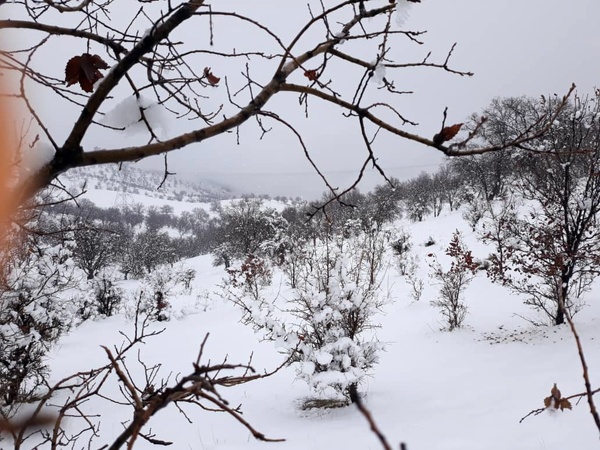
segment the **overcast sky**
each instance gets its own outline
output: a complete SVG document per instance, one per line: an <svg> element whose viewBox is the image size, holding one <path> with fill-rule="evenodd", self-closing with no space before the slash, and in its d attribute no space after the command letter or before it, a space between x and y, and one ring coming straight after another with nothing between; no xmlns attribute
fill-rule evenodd
<svg viewBox="0 0 600 450"><path fill-rule="evenodd" d="M475 72L474 77L462 77L434 69L420 68L386 73L398 89L414 91L410 96L389 98L405 116L419 124L415 127L406 126L408 131L430 137L439 130L444 106L449 108L449 123L463 122L471 113L482 110L494 96L565 94L573 82L581 93L589 93L599 83L600 39L597 23L600 16L600 2L596 0L502 0L424 0L411 8L404 29L427 30L422 47L410 45L396 47L393 57L399 61L418 61L431 50L433 61L442 61L453 42L458 43L451 62L452 68ZM324 190L291 132L273 124L274 130L260 139L260 132L254 124L248 123L241 128L239 146L235 134L218 137L174 153L170 157L170 169L180 173L196 173L203 177L213 177L246 191L314 197ZM310 102L309 119L305 119L296 95L283 93L268 104L268 108L280 114L302 132L312 156L334 184L344 188L356 176L365 154L356 119L343 118L341 111L314 100ZM214 0L214 7L245 13L259 19L289 40L309 17L305 0ZM443 159L435 150L381 133L376 142L375 149L380 163L389 175L405 179L418 174L422 170L434 170ZM262 36L241 26L215 22L215 47L238 50L260 46ZM102 132L92 134L85 143L103 148L119 147L131 137ZM216 62L213 70L217 76L233 78L243 70L244 62ZM47 114L55 129L68 131L69 113L63 110L59 116L52 105L46 105ZM196 42L207 42L207 31L195 26L180 29L178 38ZM253 74L258 82L267 82L273 72L275 61L253 67ZM338 85L344 85L345 71L331 69L326 74ZM384 181L371 172L362 188L366 190ZM57 46L53 58L66 59L72 51ZM166 135L174 134L183 124L169 122ZM142 163L143 167L162 167L162 159ZM130 94L116 90L115 101ZM292 82L306 83L300 73ZM225 94L222 82L218 89L215 93Z"/></svg>
<svg viewBox="0 0 600 450"><path fill-rule="evenodd" d="M429 137L438 131L443 108L448 105L450 123L461 122L470 114L481 110L496 96L564 94L574 82L579 92L587 93L600 84L600 32L598 26L600 3L596 0L574 0L568 3L561 0L424 0L411 8L405 27L416 30L428 30L423 47L412 50L423 55L431 49L434 59L443 57L453 42L459 43L451 61L454 68L475 72L474 77L463 77L429 69L418 69L388 74L399 88L416 92L403 101L403 113L420 124L412 130ZM291 195L295 192L312 197L323 190L291 136L282 130L270 134L259 140L243 131L239 147L232 139L216 140L171 158L173 167L180 171L194 170L206 174L226 174L233 183L257 192L263 190ZM306 132L317 139L308 139L321 167L341 188L356 175L364 150L353 131L357 122L341 118L341 112L328 110L324 121L312 121ZM443 158L435 151L391 136L387 136L377 142L378 159L390 175L405 178L418 174L421 170L434 170ZM364 190L383 181L372 172L365 183ZM271 12L281 16L281 21L293 22L283 6ZM259 177L245 175L258 172Z"/></svg>

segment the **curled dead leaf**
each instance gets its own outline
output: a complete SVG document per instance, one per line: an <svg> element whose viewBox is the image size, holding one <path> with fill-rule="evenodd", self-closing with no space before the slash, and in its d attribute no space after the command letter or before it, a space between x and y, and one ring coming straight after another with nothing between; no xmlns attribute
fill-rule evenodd
<svg viewBox="0 0 600 450"><path fill-rule="evenodd" d="M561 400L559 406L559 407L562 412L565 408L566 409L572 410L572 406L568 399L564 398L562 399Z"/></svg>
<svg viewBox="0 0 600 450"><path fill-rule="evenodd" d="M436 146L438 146L454 138L460 130L464 123L459 123L448 127L444 127L440 132L433 137L433 141Z"/></svg>
<svg viewBox="0 0 600 450"><path fill-rule="evenodd" d="M209 67L205 67L204 71L204 75L210 85L215 86L220 82L220 78L216 76L211 72L211 68Z"/></svg>
<svg viewBox="0 0 600 450"><path fill-rule="evenodd" d="M304 72L304 76L308 78L311 81L316 81L319 77L319 75L316 69L312 69L314 70L308 70Z"/></svg>
<svg viewBox="0 0 600 450"><path fill-rule="evenodd" d="M562 398L562 393L558 388L555 382L551 390L551 396L544 398L544 404L546 408L560 409L562 412L565 408L571 410L572 406L569 400L565 398Z"/></svg>

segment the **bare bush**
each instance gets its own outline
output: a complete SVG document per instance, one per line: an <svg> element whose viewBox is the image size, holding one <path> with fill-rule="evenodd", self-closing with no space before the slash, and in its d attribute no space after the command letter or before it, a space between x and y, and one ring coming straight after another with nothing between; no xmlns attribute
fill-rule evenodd
<svg viewBox="0 0 600 450"><path fill-rule="evenodd" d="M438 308L443 316L449 331L456 329L461 327L466 316L467 312L467 307L463 301L462 296L466 288L473 278L477 270L477 265L474 261L470 251L465 247L460 234L457 230L453 235L445 254L453 259L448 270L444 269L433 253L429 254L431 271L430 275L440 286L439 299L432 302L432 305Z"/></svg>
<svg viewBox="0 0 600 450"><path fill-rule="evenodd" d="M232 364L225 362L215 364L202 362L204 349L208 336L203 341L196 361L192 363L192 371L187 375L179 376L177 381L170 383L168 378L162 378L161 365L149 365L139 358L127 358L149 338L162 333L148 330L149 321L137 315L134 334L122 345L111 349L104 347L108 361L105 365L71 375L46 388L34 405L21 420L0 418L0 427L9 437L3 448L10 446L16 450L24 448L57 448L65 446L71 448L91 448L100 444L104 448L117 449L125 447L129 449L144 441L154 445L166 446L174 444L153 434L147 425L159 411L172 404L180 408L184 405L194 405L203 410L224 412L246 428L256 439L264 441L278 441L282 439L270 439L256 430L242 416L240 406L230 406L226 399L221 396L219 390L270 376L274 372L257 374L250 364ZM92 400L109 401L118 413L128 415L129 419L123 423L123 429L110 439L101 436L100 431L103 418L86 408L86 403ZM123 387L115 393L109 388L112 381L118 381ZM55 399L63 392L69 392L66 401L57 404Z"/></svg>

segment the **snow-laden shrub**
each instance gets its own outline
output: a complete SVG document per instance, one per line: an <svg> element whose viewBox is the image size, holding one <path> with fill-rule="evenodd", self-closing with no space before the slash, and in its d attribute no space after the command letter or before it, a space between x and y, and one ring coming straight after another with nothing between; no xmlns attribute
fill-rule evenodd
<svg viewBox="0 0 600 450"><path fill-rule="evenodd" d="M246 324L253 323L255 311L246 307L251 303L255 308L264 309L263 289L271 283L272 279L272 272L267 261L261 258L249 255L243 263L237 268L231 268L227 269L228 277L220 286L225 297L232 301L242 309L242 322Z"/></svg>
<svg viewBox="0 0 600 450"><path fill-rule="evenodd" d="M406 280L407 284L411 287L410 294L415 301L419 301L422 295L424 288L424 283L423 279L419 277L417 273L419 266L419 258L416 256L412 257L408 257L407 260L405 272Z"/></svg>
<svg viewBox="0 0 600 450"><path fill-rule="evenodd" d="M123 292L119 287L115 285L114 281L107 277L103 277L94 282L95 298L95 302L98 314L109 317L117 313L122 302Z"/></svg>
<svg viewBox="0 0 600 450"><path fill-rule="evenodd" d="M78 318L82 321L98 318L109 317L119 313L123 304L124 294L123 290L116 284L120 274L116 270L102 269L93 280L88 280L87 283L70 301L76 307Z"/></svg>
<svg viewBox="0 0 600 450"><path fill-rule="evenodd" d="M391 243L391 248L392 248L399 272L403 276L408 274L409 262L409 253L412 246L410 239L410 234L403 230L399 230Z"/></svg>
<svg viewBox="0 0 600 450"><path fill-rule="evenodd" d="M52 247L40 247L37 242L19 241L21 251L17 254L3 254L0 287L0 403L4 413L10 414L9 409L17 402L27 401L45 381L48 371L44 358L52 343L68 330L74 319L74 313L60 300L60 294L75 285L74 264L71 257L71 249L66 241Z"/></svg>
<svg viewBox="0 0 600 450"><path fill-rule="evenodd" d="M176 314L171 303L170 298L175 295L187 295L191 293L191 283L195 277L195 271L182 265L170 266L172 265L164 265L158 267L152 272L145 276L141 283L141 287L130 298L125 309L126 315L131 318L140 313L146 315L153 320L160 321L167 321L172 319Z"/></svg>
<svg viewBox="0 0 600 450"><path fill-rule="evenodd" d="M244 322L251 325L266 339L273 340L288 355L290 363L295 363L298 378L308 383L311 388L322 396L334 396L350 401L349 390L363 381L378 360L378 355L384 345L377 339L373 330L379 326L374 320L387 300L381 289L383 275L387 268L384 257L389 241L389 233L375 229L365 232L355 230L351 233L333 235L305 244L305 260L300 269L295 287L284 304L267 300L265 286L256 285L258 290L248 289L246 285L224 283L222 295L231 299L242 308Z"/></svg>
<svg viewBox="0 0 600 450"><path fill-rule="evenodd" d="M484 217L486 212L487 206L486 202L480 199L474 198L467 206L464 211L462 215L463 219L470 225L472 230L475 231L479 223Z"/></svg>

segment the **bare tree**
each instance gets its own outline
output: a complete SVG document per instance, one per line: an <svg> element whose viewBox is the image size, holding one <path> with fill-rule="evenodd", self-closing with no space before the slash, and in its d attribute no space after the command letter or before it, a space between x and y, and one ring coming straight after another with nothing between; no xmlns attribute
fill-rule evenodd
<svg viewBox="0 0 600 450"><path fill-rule="evenodd" d="M565 322L565 308L571 315L577 310L575 302L600 272L600 230L598 226L598 214L600 210L600 181L597 174L600 169L600 92L596 92L595 98L583 99L578 97L566 108L562 107L556 121L541 138L531 143L532 147L529 152L515 154L519 176L514 185L530 206L519 218L502 221L501 228L486 236L503 250L493 260L492 272L514 290L527 295L527 302L544 313L557 325ZM506 123L505 116L515 116L509 123L517 123L512 133L521 133L520 127L528 128L540 117L557 108L557 102L522 98L516 103L513 98L500 103L504 115L490 118L490 125L498 121ZM492 127L490 138L504 139L503 135L497 135Z"/></svg>
<svg viewBox="0 0 600 450"><path fill-rule="evenodd" d="M112 237L113 231L101 228L90 221L80 220L75 223L75 229L73 235L75 243L75 247L73 250L73 256L78 265L86 274L88 280L93 279L100 270L108 266L115 253L114 244Z"/></svg>
<svg viewBox="0 0 600 450"><path fill-rule="evenodd" d="M428 53L421 61L401 61L393 59L397 47L407 42L420 46L424 31L409 30L396 20L396 11L418 2L351 0L308 3L305 21L292 38L276 35L273 21L281 20L274 14L263 20L250 6L247 12L209 4L203 0L189 0L181 3L113 0L66 1L48 0L8 0L1 5L13 19L0 21L0 30L18 30L23 43L6 40L12 44L0 53L0 69L13 75L4 95L25 107L35 124L31 132L50 147L53 153L34 176L21 178L16 188L18 203L29 197L67 170L77 167L139 160L154 155L165 155L165 177L169 174L166 156L169 152L236 130L251 121L264 133L276 124L291 132L326 185L336 196L343 193L329 184L312 160L311 153L298 129L270 106L274 97L297 93L300 106L308 113L310 100L320 101L337 107L358 124L363 140L365 156L356 185L369 163L385 176L375 157L377 136L382 132L438 149L448 155L475 154L528 142L552 122L553 117L542 117L538 127L514 136L510 141L479 148L466 148L474 132L461 141L448 146L459 126L445 127L446 110L440 132L432 139L406 131L414 122L396 107L396 99L408 94L395 88L394 72L416 68L437 69L462 76L471 76L470 72L453 69L450 65L454 44L446 56L435 62ZM123 128L127 125L112 125L104 119L118 98L130 99L136 125L145 129L145 135L138 144L120 148L106 148L97 138L103 128ZM153 108L161 108L176 117L189 119L190 127L179 134L163 140L158 138L153 117ZM51 124L40 112L40 102L54 105L55 109L80 111L66 134ZM86 48L85 52L59 64L46 59L54 44ZM219 34L238 26L258 37L227 45L218 40ZM202 39L192 36L191 29L203 32ZM33 87L44 94L37 97L31 94ZM231 72L242 73L241 77L232 77ZM66 66L66 77L58 76ZM343 80L335 74L344 72Z"/></svg>

